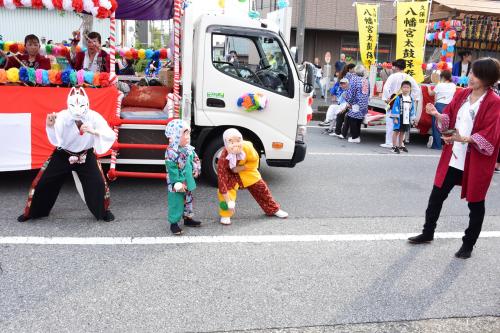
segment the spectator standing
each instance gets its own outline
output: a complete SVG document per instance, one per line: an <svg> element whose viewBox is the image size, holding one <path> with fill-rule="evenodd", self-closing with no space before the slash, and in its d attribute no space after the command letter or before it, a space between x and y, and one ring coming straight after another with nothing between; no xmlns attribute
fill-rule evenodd
<svg viewBox="0 0 500 333"><path fill-rule="evenodd" d="M335 76L339 77L340 75L340 74L346 65L346 58L345 54L341 54L340 57L340 58L335 64Z"/></svg>
<svg viewBox="0 0 500 333"><path fill-rule="evenodd" d="M315 83L316 87L320 89L321 92L322 90L321 80L322 78L322 68L320 64L319 58L315 58L314 61L314 65L316 70L315 73ZM313 98L316 98L316 91L314 91ZM324 98L324 96L321 97Z"/></svg>
<svg viewBox="0 0 500 333"><path fill-rule="evenodd" d="M444 202L455 185L461 185L461 198L465 198L470 209L469 220L469 225L462 240L462 245L455 256L464 259L469 258L481 231L485 213L485 198L492 178L500 147L500 97L494 93L492 87L500 77L500 62L493 58L483 58L474 62L469 77L469 88L463 89L455 95L448 106L441 115L431 103L427 104L426 112L436 117L445 143L437 169L433 188L429 200L425 216L425 222L422 233L418 236L410 237L409 241L415 244L428 243L432 241L439 216Z"/></svg>
<svg viewBox="0 0 500 333"><path fill-rule="evenodd" d="M388 148L392 148L393 121L390 116L391 114L390 110L397 95L399 95L401 91L401 86L403 81L408 81L412 84L411 92L411 96L416 104L416 108L420 98L421 92L420 88L414 79L409 75L405 73L406 63L404 59L397 59L392 63L393 69L393 73L388 78L384 86L383 91L382 98L388 105L386 112L386 134L385 143L380 145L381 147Z"/></svg>
<svg viewBox="0 0 500 333"><path fill-rule="evenodd" d="M414 102L410 94L411 90L411 83L408 81L403 81L401 88L402 93L396 97L392 110L391 115L393 119L393 145L392 152L398 154L402 151L408 153L408 150L404 144L405 133L409 130L416 117L415 107Z"/></svg>
<svg viewBox="0 0 500 333"><path fill-rule="evenodd" d="M344 126L342 135L345 139L349 130L351 136L349 137L348 142L355 143L361 143L360 136L361 125L364 118L368 111L369 91L369 83L365 76L366 72L364 65L358 64L354 69L355 74L348 75L349 83L349 88L346 94L346 102L350 105L350 109L347 113L346 120L348 126Z"/></svg>
<svg viewBox="0 0 500 333"><path fill-rule="evenodd" d="M452 78L450 70L443 70L440 75L440 81L433 90L428 85L428 91L429 95L435 97L435 106L437 111L441 114L446 106L451 102L456 91L456 85L452 82ZM432 135L429 137L428 148L439 150L442 150L441 136L437 126L436 118L432 116Z"/></svg>
<svg viewBox="0 0 500 333"><path fill-rule="evenodd" d="M472 55L470 51L464 51L459 53L459 55L461 59L461 61L454 63L452 69L452 75L460 77L469 75L471 69Z"/></svg>

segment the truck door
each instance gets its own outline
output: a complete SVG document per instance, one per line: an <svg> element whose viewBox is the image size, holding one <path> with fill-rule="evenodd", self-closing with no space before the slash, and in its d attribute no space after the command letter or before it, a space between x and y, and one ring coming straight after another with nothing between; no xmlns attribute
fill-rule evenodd
<svg viewBox="0 0 500 333"><path fill-rule="evenodd" d="M210 121L212 126L240 126L248 129L255 133L262 141L267 158L272 159L291 159L294 150L299 110L299 93L295 87L297 79L294 75L290 62L285 52L285 46L278 35L266 30L230 27L218 27L210 26L206 35L203 86L203 111L206 119ZM268 101L266 107L260 111L248 111L243 107L236 106L238 99L247 94L262 94Z"/></svg>

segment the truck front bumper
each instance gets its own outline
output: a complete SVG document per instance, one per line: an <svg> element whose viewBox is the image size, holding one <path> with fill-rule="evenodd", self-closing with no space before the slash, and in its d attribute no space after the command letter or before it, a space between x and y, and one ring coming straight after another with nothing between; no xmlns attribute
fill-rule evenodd
<svg viewBox="0 0 500 333"><path fill-rule="evenodd" d="M292 157L293 158L289 160L279 159L266 159L268 166L277 167L287 167L291 168L295 166L297 163L301 162L305 159L307 148L307 147L306 143L297 141L295 144L294 153Z"/></svg>

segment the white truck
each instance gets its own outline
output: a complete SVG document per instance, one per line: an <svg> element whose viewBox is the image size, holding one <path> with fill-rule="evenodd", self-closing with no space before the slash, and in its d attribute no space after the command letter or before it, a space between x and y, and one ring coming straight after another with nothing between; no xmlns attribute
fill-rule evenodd
<svg viewBox="0 0 500 333"><path fill-rule="evenodd" d="M192 141L202 159L203 174L212 183L216 183L216 164L223 147L222 132L230 127L238 128L246 139L252 141L257 150L266 157L268 166L291 167L304 160L306 153L305 135L307 122L312 111L309 102L313 84L312 65L306 65L303 76L299 71L288 48L274 23L254 19L215 14L196 15L194 10L187 10L183 21L182 52L182 78L183 118L192 124ZM237 106L237 99L247 93L260 93L268 99L268 106L262 111L248 112Z"/></svg>

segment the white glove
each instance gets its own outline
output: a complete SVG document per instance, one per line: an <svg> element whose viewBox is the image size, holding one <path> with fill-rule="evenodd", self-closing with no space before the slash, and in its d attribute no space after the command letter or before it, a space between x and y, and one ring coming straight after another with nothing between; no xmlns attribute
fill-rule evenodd
<svg viewBox="0 0 500 333"><path fill-rule="evenodd" d="M231 210L235 208L235 201L230 201L228 202L227 203L228 209L232 209Z"/></svg>
<svg viewBox="0 0 500 333"><path fill-rule="evenodd" d="M182 183L180 182L178 182L174 184L174 190L177 192L179 192L184 189L182 188L184 187Z"/></svg>

